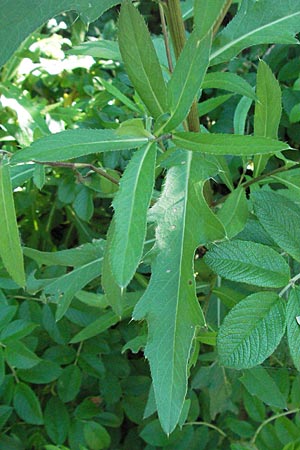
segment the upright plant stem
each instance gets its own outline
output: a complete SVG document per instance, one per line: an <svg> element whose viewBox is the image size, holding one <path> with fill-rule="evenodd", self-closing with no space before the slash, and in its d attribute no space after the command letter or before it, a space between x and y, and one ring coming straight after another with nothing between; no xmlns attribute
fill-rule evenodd
<svg viewBox="0 0 300 450"><path fill-rule="evenodd" d="M165 0L165 7L164 9L166 16L169 30L174 49L176 60L178 59L184 47L186 40L185 30L180 4L180 0ZM200 132L198 109L197 105L197 101L194 101L191 108L187 120L189 131Z"/></svg>

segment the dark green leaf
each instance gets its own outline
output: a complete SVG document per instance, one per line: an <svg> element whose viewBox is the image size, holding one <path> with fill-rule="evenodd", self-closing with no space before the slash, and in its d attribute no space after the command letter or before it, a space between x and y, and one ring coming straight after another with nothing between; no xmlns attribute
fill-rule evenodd
<svg viewBox="0 0 300 450"><path fill-rule="evenodd" d="M262 363L268 357L272 354L278 345L285 331L285 304L281 298L275 293L271 292L259 292L251 295L242 300L229 312L220 328L217 341L217 346L220 363L224 366L237 369L250 368Z"/></svg>
<svg viewBox="0 0 300 450"><path fill-rule="evenodd" d="M234 281L249 283L257 286L270 287L281 287L289 283L290 275L289 267L284 258L271 248L257 243L247 241L233 240L235 241L221 243L213 247L205 256L205 261L217 274Z"/></svg>
<svg viewBox="0 0 300 450"><path fill-rule="evenodd" d="M109 448L111 439L109 434L103 426L96 422L90 421L84 425L84 436L86 441L88 445L91 450L100 450L104 449Z"/></svg>
<svg viewBox="0 0 300 450"><path fill-rule="evenodd" d="M31 388L27 385L21 382L16 385L14 396L13 403L15 410L19 417L27 423L39 425L43 424L43 418L41 409L39 401L37 397Z"/></svg>
<svg viewBox="0 0 300 450"><path fill-rule="evenodd" d="M57 383L57 388L58 394L61 400L65 403L69 402L75 399L80 389L82 380L82 373L80 369L75 365L71 365L64 368L63 371L59 377Z"/></svg>
<svg viewBox="0 0 300 450"><path fill-rule="evenodd" d="M42 360L42 361L30 369L20 369L17 371L18 377L25 381L29 383L38 384L46 384L50 383L55 380L59 377L62 371L59 365L51 361L46 360Z"/></svg>
<svg viewBox="0 0 300 450"><path fill-rule="evenodd" d="M155 118L166 112L166 88L165 83L159 63L150 35L143 18L135 7L128 1L124 1L121 9L119 23L119 41L120 51L128 74L136 90L148 109L151 115Z"/></svg>
<svg viewBox="0 0 300 450"><path fill-rule="evenodd" d="M300 310L300 289L297 285L290 291L287 307L287 334L289 347L290 351L295 367L300 371Z"/></svg>
<svg viewBox="0 0 300 450"><path fill-rule="evenodd" d="M16 340L8 342L5 349L5 357L8 363L12 366L21 369L29 369L34 366L40 362L40 358L21 342Z"/></svg>
<svg viewBox="0 0 300 450"><path fill-rule="evenodd" d="M45 410L44 415L45 428L48 435L52 441L56 444L63 444L66 440L70 424L70 418L67 410L65 404L56 397L52 397L47 403Z"/></svg>

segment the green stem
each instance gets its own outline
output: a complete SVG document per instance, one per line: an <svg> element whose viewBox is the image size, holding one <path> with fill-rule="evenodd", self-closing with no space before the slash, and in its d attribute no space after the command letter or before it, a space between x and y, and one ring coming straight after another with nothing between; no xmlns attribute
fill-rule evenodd
<svg viewBox="0 0 300 450"><path fill-rule="evenodd" d="M289 282L281 291L278 295L280 296L278 297L282 297L285 292L289 289L294 286L296 282L300 279L300 273L297 274L297 275L292 278Z"/></svg>
<svg viewBox="0 0 300 450"><path fill-rule="evenodd" d="M278 414L271 417L266 420L259 426L254 435L251 441L252 444L254 444L256 440L258 435L261 431L264 426L278 418L288 415L293 414L300 412L300 408L298 408Z"/></svg>
<svg viewBox="0 0 300 450"><path fill-rule="evenodd" d="M217 20L214 25L213 30L213 36L215 36L218 31L220 26L222 23L224 19L226 14L231 6L232 0L227 0L223 7Z"/></svg>
<svg viewBox="0 0 300 450"><path fill-rule="evenodd" d="M221 429L214 425L206 422L201 421L197 421L195 422L188 422L184 424L187 425L192 425L207 426L205 427L211 428L215 430L224 437L227 437L226 433L221 430Z"/></svg>

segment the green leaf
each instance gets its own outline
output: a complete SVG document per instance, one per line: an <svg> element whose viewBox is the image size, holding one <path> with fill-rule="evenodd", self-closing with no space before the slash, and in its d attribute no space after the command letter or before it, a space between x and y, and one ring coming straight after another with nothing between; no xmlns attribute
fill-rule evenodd
<svg viewBox="0 0 300 450"><path fill-rule="evenodd" d="M271 248L261 244L248 241L234 240L235 241L226 242L216 245L205 255L204 260L217 274L233 281L247 283L258 286L279 288L289 283L290 273L289 267L284 258Z"/></svg>
<svg viewBox="0 0 300 450"><path fill-rule="evenodd" d="M252 104L252 99L251 99L247 97L243 97L239 102L235 110L234 117L234 133L237 134L244 135L245 133L246 121L247 121L248 113Z"/></svg>
<svg viewBox="0 0 300 450"><path fill-rule="evenodd" d="M4 425L11 415L13 411L13 408L10 406L4 405L0 405L0 431Z"/></svg>
<svg viewBox="0 0 300 450"><path fill-rule="evenodd" d="M84 426L84 436L88 446L92 450L100 450L104 449L109 448L111 440L110 435L104 427L98 423L93 421L88 421Z"/></svg>
<svg viewBox="0 0 300 450"><path fill-rule="evenodd" d="M290 351L294 364L298 371L300 371L300 327L299 323L300 319L300 288L296 285L290 292L287 305L287 334L289 347Z"/></svg>
<svg viewBox="0 0 300 450"><path fill-rule="evenodd" d="M282 111L281 102L281 91L280 86L273 74L271 70L265 62L261 60L258 65L257 78L257 89L256 87L257 101L255 106L254 125L254 135L277 139L278 131ZM269 156L263 155L256 155L254 159L254 177L259 176L266 166Z"/></svg>
<svg viewBox="0 0 300 450"><path fill-rule="evenodd" d="M245 371L242 377L239 378L247 390L252 396L256 396L258 398L266 404L274 407L283 409L287 407L286 401L283 395L274 380L263 367L259 366Z"/></svg>
<svg viewBox="0 0 300 450"><path fill-rule="evenodd" d="M296 44L298 42L294 36L300 29L300 0L295 0L289 4L289 7L283 2L274 3L274 0L244 0L238 12L233 19L222 31L215 39L211 55L211 64L218 64L230 60L242 50L251 46L259 44L268 43Z"/></svg>
<svg viewBox="0 0 300 450"><path fill-rule="evenodd" d="M5 364L4 351L1 347L0 350L0 387L4 381L5 375Z"/></svg>
<svg viewBox="0 0 300 450"><path fill-rule="evenodd" d="M194 25L201 30L202 34L203 35L207 34L212 28L222 14L223 9L228 1L226 0L215 0L212 2L207 2L207 0L198 0L194 2Z"/></svg>
<svg viewBox="0 0 300 450"><path fill-rule="evenodd" d="M148 340L145 352L150 364L157 407L161 424L166 433L171 433L179 420L187 389L187 368L196 327L205 323L195 292L195 283L193 271L193 259L196 246L224 237L224 230L221 224L206 203L203 194L203 183L215 170L202 155L196 155L186 151L182 156L181 164L172 167L168 172L162 196L152 210L150 220L157 222L156 235L156 256L152 268L152 275L146 292L135 308L133 316L135 320L146 318L148 325Z"/></svg>
<svg viewBox="0 0 300 450"><path fill-rule="evenodd" d="M245 191L242 187L239 187L229 194L229 195L221 209L217 215L220 220L223 224L226 231L226 236L230 239L236 235L243 230L247 221L248 217L248 209Z"/></svg>
<svg viewBox="0 0 300 450"><path fill-rule="evenodd" d="M5 357L7 362L13 367L23 369L28 369L34 366L40 362L40 358L34 353L25 346L21 341L13 340L6 345L5 352Z"/></svg>
<svg viewBox="0 0 300 450"><path fill-rule="evenodd" d="M41 409L39 401L37 397L31 388L27 385L19 381L15 388L13 403L16 412L21 419L25 421L25 423L39 425L43 424L43 418Z"/></svg>
<svg viewBox="0 0 300 450"><path fill-rule="evenodd" d="M285 318L285 303L276 293L264 291L252 294L241 301L229 312L219 330L217 341L217 347L220 364L234 369L250 368L262 363L267 358L272 354L280 342L285 330L286 325Z"/></svg>
<svg viewBox="0 0 300 450"><path fill-rule="evenodd" d="M119 100L131 110L139 114L141 113L141 111L136 104L125 95L117 88L112 84L108 82L103 79L96 79L105 87L106 91L113 95L113 97L118 99ZM100 44L103 41L99 41Z"/></svg>
<svg viewBox="0 0 300 450"><path fill-rule="evenodd" d="M48 384L57 379L60 375L62 371L59 365L51 361L44 359L42 361L30 369L19 369L17 372L18 377L25 381L29 383L38 384Z"/></svg>
<svg viewBox="0 0 300 450"><path fill-rule="evenodd" d="M300 261L300 230L299 226L300 214L300 209L297 205L281 195L274 192L257 192L252 195L254 202L254 211L263 227L276 243L279 246L297 260Z"/></svg>
<svg viewBox="0 0 300 450"><path fill-rule="evenodd" d="M0 342L2 342L6 344L14 340L20 339L30 334L38 325L36 324L23 319L18 319L9 323L6 327L1 330L0 337Z"/></svg>
<svg viewBox="0 0 300 450"><path fill-rule="evenodd" d="M300 192L300 168L296 168L285 172L276 174L277 175L272 175L272 179L276 180L277 182L281 183L286 186L291 190L297 193L298 195Z"/></svg>
<svg viewBox="0 0 300 450"><path fill-rule="evenodd" d="M75 365L71 365L64 368L63 371L58 379L57 384L57 388L58 394L61 400L65 403L69 402L75 399L75 398L79 392L81 386L82 380L82 371Z"/></svg>
<svg viewBox="0 0 300 450"><path fill-rule="evenodd" d="M177 62L173 73L167 87L168 105L170 109L171 116L163 127L163 131L170 131L176 128L187 116L193 102L199 93L204 76L208 66L208 61L211 44L211 33L202 38L199 30L195 29L189 38Z"/></svg>
<svg viewBox="0 0 300 450"><path fill-rule="evenodd" d="M120 188L114 199L113 204L115 212L115 223L110 250L110 255L111 269L118 284L123 288L127 286L134 274L142 256L147 223L147 211L150 203L154 182L156 154L156 145L148 144L146 147L141 149L134 154L125 171L120 183Z"/></svg>
<svg viewBox="0 0 300 450"><path fill-rule="evenodd" d="M284 150L289 149L289 145L279 141L263 137L245 136L226 134L194 133L192 132L177 132L173 134L173 143L180 148L197 152L221 155L240 155L249 156L257 154L268 154Z"/></svg>
<svg viewBox="0 0 300 450"><path fill-rule="evenodd" d="M91 22L95 20L107 10L122 0L102 0L99 4L99 0L91 0L88 2L85 0L79 0L75 2L72 0L57 0L53 3L46 0L33 0L29 4L27 0L19 0L10 5L6 1L1 5L6 14L0 17L0 42L5 42L6 44L2 49L0 59L0 66L2 66L24 40L28 36L47 21L53 17L65 11L71 10L75 10L80 14L81 18L87 22Z"/></svg>
<svg viewBox="0 0 300 450"><path fill-rule="evenodd" d="M233 96L231 95L233 94L228 94L226 95L222 95L210 98L210 99L198 103L198 113L200 117L208 113L218 107L224 103Z"/></svg>
<svg viewBox="0 0 300 450"><path fill-rule="evenodd" d="M46 406L44 413L44 418L45 428L48 435L52 441L56 444L63 444L67 438L68 432L70 425L70 418L66 407L63 402L56 397L51 397Z"/></svg>
<svg viewBox="0 0 300 450"><path fill-rule="evenodd" d="M251 85L243 78L234 73L228 72L211 72L206 74L204 80L202 84L202 89L216 88L236 93L249 98L256 101L256 96Z"/></svg>
<svg viewBox="0 0 300 450"><path fill-rule="evenodd" d="M22 251L21 246L17 222L11 183L9 170L9 166L5 164L0 164L0 227L1 231L0 248L0 256L6 269L15 282L23 288L26 284Z"/></svg>
<svg viewBox="0 0 300 450"><path fill-rule="evenodd" d="M289 114L289 120L292 124L300 121L300 104L299 103L295 105L294 105L291 110Z"/></svg>
<svg viewBox="0 0 300 450"><path fill-rule="evenodd" d="M20 162L27 162L33 160L41 162L50 161L48 162L62 161L79 157L85 155L102 152L106 152L116 150L130 149L144 145L148 142L148 137L124 136L118 135L115 130L109 129L98 130L94 129L77 129L73 130L68 130L45 137L36 141L30 146L15 153L11 159L11 163Z"/></svg>
<svg viewBox="0 0 300 450"><path fill-rule="evenodd" d="M114 41L101 39L102 40L83 42L79 45L73 47L66 52L67 54L80 55L87 55L91 56L95 58L106 59L116 61L120 61L122 60L120 52L118 43Z"/></svg>
<svg viewBox="0 0 300 450"><path fill-rule="evenodd" d="M128 75L136 90L148 109L151 115L155 118L166 112L166 88L165 83L159 63L150 35L143 18L129 0L122 3L119 21L119 42L120 50Z"/></svg>

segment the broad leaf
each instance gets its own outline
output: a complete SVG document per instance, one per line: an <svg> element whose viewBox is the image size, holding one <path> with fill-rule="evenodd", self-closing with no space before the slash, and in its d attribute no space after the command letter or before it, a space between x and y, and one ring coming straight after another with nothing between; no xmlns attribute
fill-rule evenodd
<svg viewBox="0 0 300 450"><path fill-rule="evenodd" d="M277 385L273 379L263 367L259 366L245 371L242 377L239 378L247 390L252 396L256 396L266 404L274 407L283 409L287 408L286 401L282 393Z"/></svg>
<svg viewBox="0 0 300 450"><path fill-rule="evenodd" d="M194 26L200 30L203 36L212 29L214 25L218 20L218 18L222 15L222 11L226 4L228 0L215 0L212 2L207 2L207 0L198 0L194 2Z"/></svg>
<svg viewBox="0 0 300 450"><path fill-rule="evenodd" d="M220 328L217 340L217 346L220 363L224 366L237 369L250 368L262 363L268 357L272 354L278 345L285 331L285 303L276 293L264 291L252 294L239 302L229 313L225 318L223 323Z"/></svg>
<svg viewBox="0 0 300 450"><path fill-rule="evenodd" d="M195 283L193 271L193 259L196 246L224 237L224 230L221 224L205 202L203 195L203 180L211 175L212 168L203 157L186 152L182 156L181 164L172 167L168 172L162 196L151 211L151 220L157 222L156 237L156 257L152 266L152 275L146 292L135 308L133 316L134 320L146 319L148 323L148 340L145 352L150 364L157 408L162 426L166 433L171 433L179 420L187 389L187 374L192 342L197 328L205 323L195 292Z"/></svg>
<svg viewBox="0 0 300 450"><path fill-rule="evenodd" d="M282 109L281 106L281 91L280 86L267 64L260 60L258 67L257 76L257 89L256 87L257 101L255 106L254 125L254 136L262 136L275 139L277 138ZM259 176L266 166L269 156L263 155L257 155L254 159L254 177Z"/></svg>
<svg viewBox="0 0 300 450"><path fill-rule="evenodd" d="M62 371L61 367L57 363L43 359L42 361L30 369L19 369L17 372L18 377L24 381L28 383L39 384L48 384L52 382L57 379L60 375Z"/></svg>
<svg viewBox="0 0 300 450"><path fill-rule="evenodd" d="M274 0L244 0L237 14L215 39L211 56L211 64L218 64L230 60L242 50L251 46L259 44L268 43L296 44L298 42L294 36L300 29L300 0L294 0L287 5L286 3L281 1L274 3Z"/></svg>
<svg viewBox="0 0 300 450"><path fill-rule="evenodd" d="M74 365L70 365L65 367L57 382L57 391L60 399L65 403L69 402L75 399L80 389L82 381L82 373L78 366Z"/></svg>
<svg viewBox="0 0 300 450"><path fill-rule="evenodd" d="M223 224L228 238L232 238L244 229L248 216L248 209L245 191L243 188L239 187L231 193L229 195L221 209L218 214L218 217Z"/></svg>
<svg viewBox="0 0 300 450"><path fill-rule="evenodd" d="M154 176L156 156L156 146L149 144L147 146L139 150L134 154L125 171L120 183L120 188L114 199L113 204L115 212L115 225L110 250L111 266L115 279L121 287L126 287L132 278L139 263L142 255L146 232L147 212L150 203L154 182Z"/></svg>
<svg viewBox="0 0 300 450"><path fill-rule="evenodd" d="M300 288L296 285L290 292L288 300L287 309L287 334L289 347L290 351L294 364L298 371L300 371L300 308Z"/></svg>
<svg viewBox="0 0 300 450"><path fill-rule="evenodd" d="M212 72L206 74L202 84L202 89L215 88L225 90L245 96L254 100L256 99L256 97L252 87L245 79L239 76L234 73L228 72Z"/></svg>
<svg viewBox="0 0 300 450"><path fill-rule="evenodd" d="M168 103L171 115L168 121L163 127L164 131L170 131L176 128L187 116L192 104L199 92L208 65L208 61L211 44L211 33L202 38L198 29L195 29L189 38L176 64L175 69L169 82L167 87L168 97Z"/></svg>
<svg viewBox="0 0 300 450"><path fill-rule="evenodd" d="M70 10L76 10L84 21L88 23L94 21L108 9L122 1L120 0L101 0L101 3L97 0L76 0L55 0L55 2L50 2L46 0L31 0L29 4L27 0L20 0L12 3L8 0L1 0L1 9L6 13L1 15L0 22L0 42L7 44L2 47L0 59L0 67L4 64L27 36L28 36L48 20L61 13Z"/></svg>
<svg viewBox="0 0 300 450"><path fill-rule="evenodd" d="M87 421L84 426L84 437L87 444L90 449L95 449L99 450L108 448L110 447L111 439L110 435L104 427L97 422L93 421Z"/></svg>
<svg viewBox="0 0 300 450"><path fill-rule="evenodd" d="M45 428L47 433L51 440L57 444L63 444L67 437L69 429L70 423L70 418L66 406L56 397L51 397L47 403L45 409L44 416Z"/></svg>
<svg viewBox="0 0 300 450"><path fill-rule="evenodd" d="M32 389L27 385L21 382L19 382L16 386L14 395L13 404L16 412L21 419L25 421L25 423L39 425L43 424L43 418L41 409L39 401L36 395Z"/></svg>
<svg viewBox="0 0 300 450"><path fill-rule="evenodd" d="M243 282L258 286L269 287L281 287L289 283L290 275L289 267L284 258L271 248L257 243L247 241L235 240L234 241L226 242L216 245L205 255L205 262L219 275L231 280L239 282Z"/></svg>
<svg viewBox="0 0 300 450"><path fill-rule="evenodd" d="M194 133L192 132L177 132L173 134L173 142L180 148L197 152L199 152L220 155L240 155L249 156L257 154L265 154L277 152L284 150L289 149L289 145L279 141L263 137L245 136L226 134Z"/></svg>
<svg viewBox="0 0 300 450"><path fill-rule="evenodd" d="M0 228L1 232L0 247L0 256L6 269L15 282L24 288L26 282L25 277L23 258L17 222L11 183L9 170L9 166L5 164L0 164Z"/></svg>
<svg viewBox="0 0 300 450"><path fill-rule="evenodd" d="M13 367L21 369L28 369L36 365L40 362L40 358L21 342L16 340L13 340L6 345L5 352L5 357L7 362Z"/></svg>
<svg viewBox="0 0 300 450"><path fill-rule="evenodd" d="M120 50L128 75L132 82L136 90L148 109L151 115L155 118L166 112L166 86L155 50L148 30L143 17L139 13L137 9L129 1L125 1L122 5L119 20L119 42Z"/></svg>
<svg viewBox="0 0 300 450"><path fill-rule="evenodd" d="M263 227L276 243L279 246L297 260L300 261L300 230L299 226L300 216L300 209L297 205L281 195L274 192L257 192L251 195L254 201L254 211Z"/></svg>
<svg viewBox="0 0 300 450"><path fill-rule="evenodd" d="M92 129L78 129L74 130L69 130L48 136L42 139L35 141L31 146L21 150L14 154L11 160L12 163L19 162L26 162L34 160L41 162L47 161L51 162L60 161L76 158L85 155L102 152L107 152L115 150L120 150L129 149L142 146L148 142L148 138L144 137L128 136L118 135L115 130L107 129L100 130Z"/></svg>

